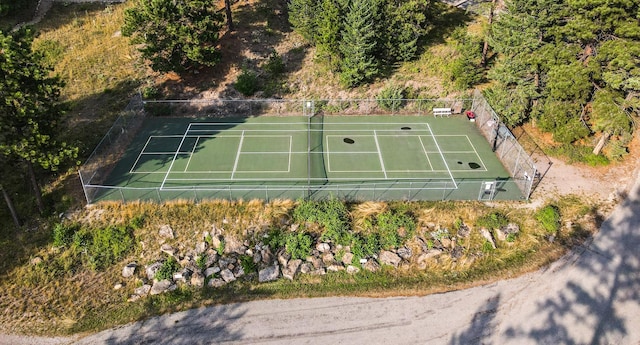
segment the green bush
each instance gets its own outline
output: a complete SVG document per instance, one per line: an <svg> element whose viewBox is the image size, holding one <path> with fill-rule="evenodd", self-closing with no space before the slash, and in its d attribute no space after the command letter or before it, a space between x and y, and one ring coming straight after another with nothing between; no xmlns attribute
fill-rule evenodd
<svg viewBox="0 0 640 345"><path fill-rule="evenodd" d="M248 274L249 273L253 273L257 272L257 265L253 262L253 258L251 256L247 255L241 255L239 259L244 272Z"/></svg>
<svg viewBox="0 0 640 345"><path fill-rule="evenodd" d="M349 233L350 225L350 221L348 209L344 203L335 199L319 202L309 201L300 201L298 205L293 212L293 220L302 224L309 222L320 224L324 228L321 236L321 240L326 241L330 241L336 244L349 245L351 238Z"/></svg>
<svg viewBox="0 0 640 345"><path fill-rule="evenodd" d="M205 253L204 255L200 255L197 257L195 262L197 267L201 270L205 270L207 265L207 256Z"/></svg>
<svg viewBox="0 0 640 345"><path fill-rule="evenodd" d="M90 268L94 270L101 270L121 259L133 248L133 238L128 227L122 226L111 226L103 229L97 229L91 232L83 231L77 232L74 237L74 244L86 254L87 260Z"/></svg>
<svg viewBox="0 0 640 345"><path fill-rule="evenodd" d="M238 77L235 84L235 88L241 93L246 96L250 96L254 94L258 89L258 79L256 73L247 69L243 69L241 73Z"/></svg>
<svg viewBox="0 0 640 345"><path fill-rule="evenodd" d="M388 110L397 110L401 108L404 104L405 93L405 89L406 88L394 85L389 85L380 91L376 99L377 104L382 108Z"/></svg>
<svg viewBox="0 0 640 345"><path fill-rule="evenodd" d="M225 250L226 243L224 239L225 238L221 238L220 240L220 244L216 249L217 254L221 256L224 254L224 250Z"/></svg>
<svg viewBox="0 0 640 345"><path fill-rule="evenodd" d="M298 232L296 233L291 233L287 235L285 247L286 251L290 254L293 259L303 259L309 256L311 253L312 238L308 235L303 232Z"/></svg>
<svg viewBox="0 0 640 345"><path fill-rule="evenodd" d="M74 234L80 229L80 225L76 223L69 223L71 224L63 223L58 223L54 226L52 236L53 234L53 247L65 247L71 245L73 242Z"/></svg>
<svg viewBox="0 0 640 345"><path fill-rule="evenodd" d="M413 236L416 227L414 219L406 213L398 213L390 211L386 211L378 215L374 226L378 227L373 231L377 231L380 235L379 240L380 247L383 249L397 248L403 244L405 240ZM404 229L404 234L402 237L399 231L401 228Z"/></svg>
<svg viewBox="0 0 640 345"><path fill-rule="evenodd" d="M286 244L286 239L281 229L276 228L272 228L267 234L263 241L264 244L268 245L271 250L275 252Z"/></svg>
<svg viewBox="0 0 640 345"><path fill-rule="evenodd" d="M560 218L561 220L559 209L554 205L547 205L536 212L535 219L539 222L543 229L549 233L553 233L557 232L560 228Z"/></svg>
<svg viewBox="0 0 640 345"><path fill-rule="evenodd" d="M154 278L159 281L165 280L173 278L173 274L177 272L180 268L180 266L176 259L172 255L166 260L164 261L162 265L155 274Z"/></svg>
<svg viewBox="0 0 640 345"><path fill-rule="evenodd" d="M483 216L477 219L476 224L479 227L484 227L490 229L498 229L505 226L509 223L509 219L503 214L499 212L494 212Z"/></svg>
<svg viewBox="0 0 640 345"><path fill-rule="evenodd" d="M281 74L285 70L285 66L282 59L278 53L274 51L273 51L271 55L269 57L263 68L268 73L273 76L277 76Z"/></svg>

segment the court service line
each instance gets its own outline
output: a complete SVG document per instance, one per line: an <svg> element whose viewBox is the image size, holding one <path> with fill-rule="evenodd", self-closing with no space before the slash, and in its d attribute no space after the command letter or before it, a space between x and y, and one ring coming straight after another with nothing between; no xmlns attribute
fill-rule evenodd
<svg viewBox="0 0 640 345"><path fill-rule="evenodd" d="M289 136L289 144L290 142L289 149L288 162L288 166L287 173L290 173L291 171L291 165L293 148L292 145L293 147L292 141L293 143L292 136Z"/></svg>
<svg viewBox="0 0 640 345"><path fill-rule="evenodd" d="M139 161L143 154L152 137L150 135L144 146L140 152L137 158L133 164L129 172L130 173L134 173L134 170Z"/></svg>
<svg viewBox="0 0 640 345"><path fill-rule="evenodd" d="M387 178L387 173L385 168L383 159L380 148L377 136L376 130L374 130L374 138L378 152L379 157L380 161L381 167L383 171L385 179Z"/></svg>
<svg viewBox="0 0 640 345"><path fill-rule="evenodd" d="M191 127L191 123L190 123L185 131L181 140L177 148L170 165L168 169L160 187L160 191L161 190L163 189L168 177L171 172L172 168L183 144Z"/></svg>
<svg viewBox="0 0 640 345"><path fill-rule="evenodd" d="M423 142L420 136L418 136L418 138L419 140L424 153L425 153L425 157L427 158L428 163L430 167L430 170L433 171L434 169L432 164L429 158L427 151Z"/></svg>
<svg viewBox="0 0 640 345"><path fill-rule="evenodd" d="M192 158L195 152L195 150L199 142L200 138L199 135L196 139L196 141L190 153L190 155L187 163L185 167L184 172L187 172L189 166Z"/></svg>
<svg viewBox="0 0 640 345"><path fill-rule="evenodd" d="M239 159L244 138L244 132L243 130L241 135L235 160L234 165L231 176L231 179L233 179L236 171Z"/></svg>

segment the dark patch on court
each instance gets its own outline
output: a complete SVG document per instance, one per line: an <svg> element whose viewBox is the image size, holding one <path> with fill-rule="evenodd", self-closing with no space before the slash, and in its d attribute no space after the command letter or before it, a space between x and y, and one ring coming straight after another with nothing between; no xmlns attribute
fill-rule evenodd
<svg viewBox="0 0 640 345"><path fill-rule="evenodd" d="M468 164L470 168L475 170L476 169L482 168L481 167L481 165L477 163L473 162L472 162L468 163Z"/></svg>
<svg viewBox="0 0 640 345"><path fill-rule="evenodd" d="M343 141L348 144L353 144L356 142L353 139L349 138L344 138Z"/></svg>

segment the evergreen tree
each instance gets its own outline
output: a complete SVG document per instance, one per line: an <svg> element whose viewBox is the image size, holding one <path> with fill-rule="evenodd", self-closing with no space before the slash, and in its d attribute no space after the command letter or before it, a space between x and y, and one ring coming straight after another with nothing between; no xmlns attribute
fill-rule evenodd
<svg viewBox="0 0 640 345"><path fill-rule="evenodd" d="M340 48L343 58L340 65L340 79L343 84L348 87L356 86L371 80L379 71L379 67L374 54L376 50L377 39L374 20L377 14L378 8L376 0L351 0L345 17L343 39Z"/></svg>
<svg viewBox="0 0 640 345"><path fill-rule="evenodd" d="M0 153L8 159L15 159L25 163L40 211L45 211L34 168L39 167L49 170L56 170L63 161L77 156L78 149L56 140L59 122L64 110L59 102L60 90L63 84L59 78L50 76L51 69L42 64L42 55L32 52L33 32L26 27L9 34L0 33L0 98L4 100L0 104Z"/></svg>
<svg viewBox="0 0 640 345"><path fill-rule="evenodd" d="M333 69L337 69L337 64L340 60L340 48L342 26L341 19L344 14L344 10L341 6L341 3L333 0L320 0L315 39L318 57L325 58Z"/></svg>
<svg viewBox="0 0 640 345"><path fill-rule="evenodd" d="M317 0L290 0L288 7L289 20L292 26L309 42L313 42L316 36L317 28L316 30L317 22L316 17L318 13L319 4Z"/></svg>
<svg viewBox="0 0 640 345"><path fill-rule="evenodd" d="M415 58L418 53L418 42L427 32L427 14L430 9L430 0L388 0L384 8L383 25L380 32L384 33L383 38L382 47L384 47L384 53L383 57L390 62L401 61L408 61Z"/></svg>
<svg viewBox="0 0 640 345"><path fill-rule="evenodd" d="M175 71L180 72L203 65L214 66L220 58L216 46L223 20L222 16L211 2L203 0L139 0L136 5L126 10L124 24L122 28L122 35L132 37L132 44L142 44L141 52L144 58L149 59L153 70L161 72Z"/></svg>

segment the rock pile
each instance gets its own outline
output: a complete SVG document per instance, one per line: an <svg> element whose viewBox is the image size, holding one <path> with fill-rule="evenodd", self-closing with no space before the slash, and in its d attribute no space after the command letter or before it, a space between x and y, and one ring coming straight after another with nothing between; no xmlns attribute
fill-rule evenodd
<svg viewBox="0 0 640 345"><path fill-rule="evenodd" d="M162 243L157 252L158 256L165 258L153 261L140 270L138 263L132 262L122 268L122 277L126 279L137 279L137 286L128 301L135 301L146 295L153 295L176 289L180 284L197 287L220 287L240 279L252 280L256 279L260 282L269 282L282 278L293 280L300 274L323 275L332 272L344 271L349 274L355 274L362 270L374 272L385 266L399 268L412 266L424 269L429 263L445 256L455 261L466 255L473 258L483 253L466 253L465 248L457 243L470 236L473 230L463 223L453 236L447 229L429 223L422 230L423 236L417 236L401 247L385 250L366 258L357 258L349 246L343 246L317 240L312 246L311 255L303 259L293 258L283 247L274 252L271 248L262 242L252 245L249 241L242 241L232 236L223 236L220 231L204 232L202 240L190 246L183 244L178 248L194 248L180 251L177 247L167 243ZM480 229L480 234L495 247L494 232L500 241L518 233L519 229L516 224L510 224L502 229ZM170 257L176 260L178 269L169 277L159 278L159 274ZM166 224L160 228L159 236L164 239L173 239L173 229ZM295 224L290 228L296 228Z"/></svg>

